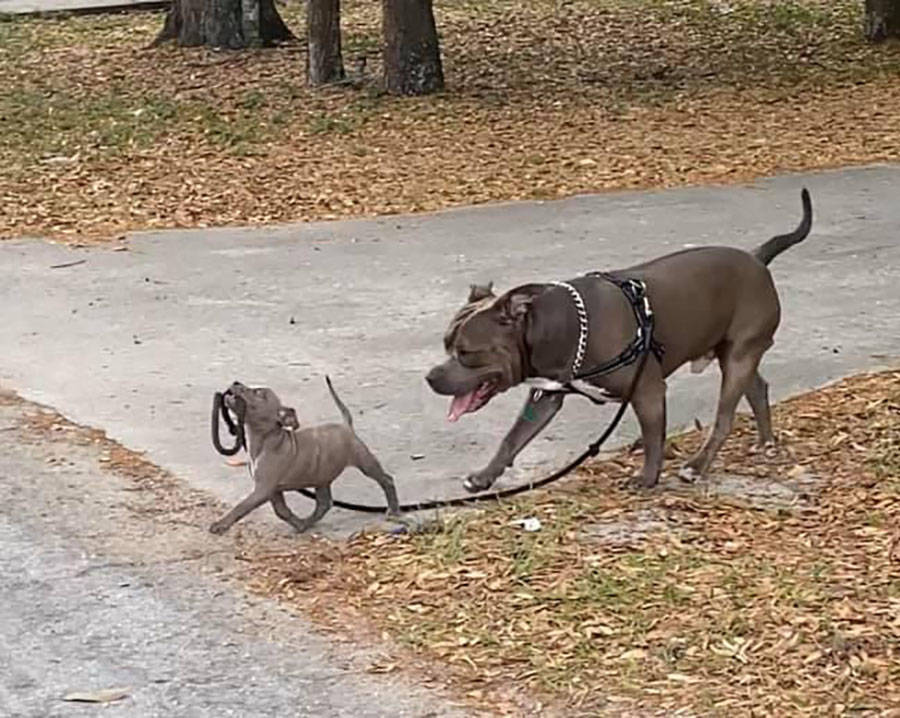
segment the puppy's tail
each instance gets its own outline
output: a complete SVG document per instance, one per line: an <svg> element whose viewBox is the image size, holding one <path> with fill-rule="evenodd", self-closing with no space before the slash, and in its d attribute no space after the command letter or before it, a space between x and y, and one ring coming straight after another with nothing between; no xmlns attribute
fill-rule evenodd
<svg viewBox="0 0 900 718"><path fill-rule="evenodd" d="M788 234L780 235L774 237L758 247L751 253L763 264L767 265L778 255L787 249L805 239L810 231L812 223L812 205L808 190L804 188L801 194L803 210L803 216L800 224L797 229Z"/></svg>
<svg viewBox="0 0 900 718"><path fill-rule="evenodd" d="M332 385L330 378L326 374L326 382L330 393L334 401L341 413L346 424L352 428L353 424L352 415L344 403L340 399Z"/></svg>

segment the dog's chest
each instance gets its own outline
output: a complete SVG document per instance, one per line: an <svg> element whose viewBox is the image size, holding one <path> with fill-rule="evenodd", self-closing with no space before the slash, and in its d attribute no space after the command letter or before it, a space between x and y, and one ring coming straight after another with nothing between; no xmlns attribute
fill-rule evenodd
<svg viewBox="0 0 900 718"><path fill-rule="evenodd" d="M589 396L597 401L610 402L618 402L622 399L610 393L605 389L594 385L582 380L574 380L568 384L579 392ZM549 379L544 377L531 377L525 380L526 384L542 391L552 392L555 391L567 391L567 386L556 380Z"/></svg>

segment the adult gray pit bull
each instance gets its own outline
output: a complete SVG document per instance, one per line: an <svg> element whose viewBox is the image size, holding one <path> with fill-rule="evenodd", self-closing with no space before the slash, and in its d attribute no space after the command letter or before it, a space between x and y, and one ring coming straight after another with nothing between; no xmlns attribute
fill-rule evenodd
<svg viewBox="0 0 900 718"><path fill-rule="evenodd" d="M330 423L300 429L294 409L283 406L275 392L266 387L248 387L235 381L224 395L225 405L243 417L248 444L251 472L254 483L254 490L224 517L211 525L210 532L217 534L223 533L244 516L267 501L271 503L276 515L300 532L304 532L322 518L332 506L331 483L349 466L353 466L378 483L384 491L391 515L399 512L397 496L393 480L355 433L350 413L326 378L330 393L346 423ZM292 512L285 502L283 492L303 488L315 489L316 503L313 513L304 520Z"/></svg>
<svg viewBox="0 0 900 718"><path fill-rule="evenodd" d="M717 357L722 378L715 423L699 451L684 466L679 475L690 481L706 475L716 454L731 429L739 397L746 396L755 417L761 445L774 446L767 384L757 371L761 357L770 346L781 316L778 296L767 266L774 257L808 236L812 222L812 208L808 190L802 190L803 219L796 231L770 239L750 253L734 248L713 246L679 251L642 264L608 273L615 278L643 280L655 320L654 338L665 349L660 359L650 354L630 400L640 425L644 457L643 471L632 481L644 489L655 486L661 471L666 430L665 378L689 360L697 371ZM435 393L453 397L448 416L451 421L485 406L493 396L523 382L535 385L519 415L488 465L466 477L465 486L472 493L489 488L521 451L549 422L562 407L565 394L553 391L572 379L580 338L585 340L582 365L586 370L615 358L635 336L636 322L630 303L616 284L589 274L564 283L532 283L513 288L498 298L489 287L472 286L468 301L454 316L443 338L449 359L431 369L425 378ZM597 397L621 401L630 387L640 362L636 362L591 381L580 389Z"/></svg>

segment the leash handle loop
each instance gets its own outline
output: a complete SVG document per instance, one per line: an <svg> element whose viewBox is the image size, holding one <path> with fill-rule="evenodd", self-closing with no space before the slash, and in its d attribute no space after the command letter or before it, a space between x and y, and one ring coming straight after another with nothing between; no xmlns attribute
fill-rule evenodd
<svg viewBox="0 0 900 718"><path fill-rule="evenodd" d="M238 416L236 423L231 417L228 409L224 403L224 395L220 392L216 392L214 396L211 419L211 432L213 445L218 453L225 456L234 456L241 448L246 446L244 429L242 417ZM221 443L219 433L219 422L221 416L232 436L236 437L234 446L226 447Z"/></svg>

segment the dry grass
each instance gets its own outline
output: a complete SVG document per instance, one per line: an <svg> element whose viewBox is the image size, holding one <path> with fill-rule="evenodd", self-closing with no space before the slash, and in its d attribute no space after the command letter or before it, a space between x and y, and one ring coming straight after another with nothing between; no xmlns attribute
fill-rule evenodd
<svg viewBox="0 0 900 718"><path fill-rule="evenodd" d="M383 655L368 666L369 672L416 671L417 678L465 696L473 707L494 715L628 716L715 715L900 716L900 370L855 377L782 403L773 411L782 444L778 455L767 459L751 451L755 432L743 418L721 454L718 471L743 476L751 487L793 487L793 501L777 501L763 509L752 496L725 496L703 487L667 487L653 494L635 494L621 487L641 458L624 452L594 463L571 480L517 502L450 515L414 535L363 534L346 543L298 539L244 526L234 540L241 567L234 576L345 639L375 643ZM49 409L26 414L20 440L96 445L100 466L132 479L143 500L134 517L155 520L201 527L224 509L203 492L187 490L174 478L95 430L76 426ZM696 446L700 436L693 432L669 440L669 469ZM528 515L540 518L542 530L527 534L511 522ZM0 391L0 403L21 401Z"/></svg>
<svg viewBox="0 0 900 718"><path fill-rule="evenodd" d="M412 658L429 660L431 673L498 714L619 715L900 715L900 371L856 377L783 403L774 411L783 446L778 457L767 460L751 452L753 433L748 420L741 421L719 460L728 470L761 482L775 475L783 485L809 473L817 477L791 505L765 510L696 489L635 496L620 486L639 458L625 453L590 466L579 479L528 500L449 517L436 531L410 536L362 535L345 546L309 544L293 555L257 556L249 575L256 591L275 596L335 630L359 636L366 627L397 645L382 669L392 671ZM612 541L585 534L587 524L618 523L624 536ZM675 460L698 443L696 432L674 439L669 450ZM543 530L527 534L509 522L528 515L540 518ZM630 530L648 517L655 517L651 531Z"/></svg>
<svg viewBox="0 0 900 718"><path fill-rule="evenodd" d="M897 45L867 46L859 36L861 4L858 0L661 0L489 1L438 0L437 6L449 91L430 98L399 99L382 96L371 78L379 73L378 5L353 0L344 5L345 56L368 55L371 75L359 88L305 89L301 46L238 54L145 48L162 22L159 15L92 16L65 20L7 20L0 27L0 237L47 235L78 241L107 238L135 229L290 221L423 210L496 200L555 197L614 188L734 181L781 171L900 159L900 55ZM291 27L304 27L295 4L284 12Z"/></svg>

